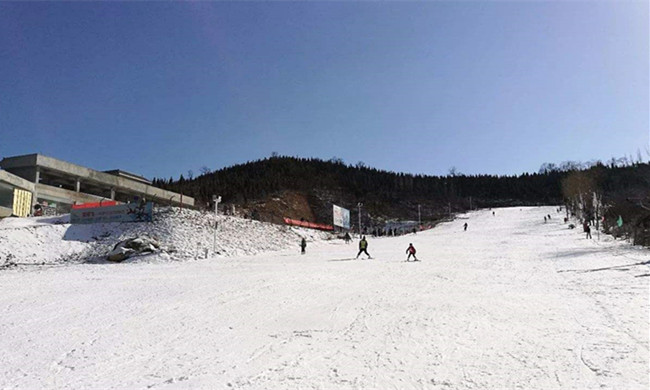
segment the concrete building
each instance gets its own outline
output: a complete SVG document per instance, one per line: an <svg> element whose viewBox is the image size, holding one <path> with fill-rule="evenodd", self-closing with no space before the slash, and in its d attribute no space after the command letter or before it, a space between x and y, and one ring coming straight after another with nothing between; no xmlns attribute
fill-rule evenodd
<svg viewBox="0 0 650 390"><path fill-rule="evenodd" d="M9 194L16 188L31 192L31 205L40 204L50 208L55 207L58 214L68 212L71 206L76 203L97 202L104 200L115 200L124 203L142 198L159 204L189 207L195 206L193 198L152 186L150 181L143 177L120 170L102 172L39 154L32 154L3 158L0 162L0 183L0 207L7 207Z"/></svg>
<svg viewBox="0 0 650 390"><path fill-rule="evenodd" d="M34 190L34 184L18 176L14 175L0 169L0 218L13 215L23 217L31 214L32 204L32 194Z"/></svg>

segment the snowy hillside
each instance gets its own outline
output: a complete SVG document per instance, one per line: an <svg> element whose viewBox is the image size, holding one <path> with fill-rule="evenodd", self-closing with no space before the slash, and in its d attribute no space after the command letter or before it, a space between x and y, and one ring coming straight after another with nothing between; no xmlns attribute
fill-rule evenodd
<svg viewBox="0 0 650 390"><path fill-rule="evenodd" d="M649 388L649 305L650 253L604 236L587 241L582 233L567 228L553 207L541 207L486 210L469 213L426 232L393 238L370 239L368 250L374 259L355 260L358 245L322 240L309 241L306 255L300 255L296 240L282 229L258 225L259 232L241 239L241 243L261 242L275 249L285 245L290 249L253 255L180 262L80 263L54 267L14 267L0 271L0 388L113 389L629 389ZM61 245L55 240L56 224L50 233L16 233L15 241L28 234L39 238L45 247ZM169 230L169 237L177 235L189 252L197 239L181 233L187 226ZM414 243L422 262L405 262L408 243ZM222 235L225 252L240 248L239 238ZM2 248L8 243L7 232L3 232ZM546 214L552 214L551 222L543 223Z"/></svg>
<svg viewBox="0 0 650 390"><path fill-rule="evenodd" d="M0 266L12 263L20 265L35 264L50 264L101 260L119 241L140 236L155 238L162 244L163 253L130 259L132 261L182 260L204 258L206 249L212 252L214 241L214 214L176 208L162 208L155 211L153 223L111 223L87 225L69 225L69 216L58 217L12 218L0 220ZM219 257L227 257L247 255L279 250L297 246L302 236L310 240L317 240L329 238L328 234L311 230L292 228L233 217L218 215L217 250Z"/></svg>

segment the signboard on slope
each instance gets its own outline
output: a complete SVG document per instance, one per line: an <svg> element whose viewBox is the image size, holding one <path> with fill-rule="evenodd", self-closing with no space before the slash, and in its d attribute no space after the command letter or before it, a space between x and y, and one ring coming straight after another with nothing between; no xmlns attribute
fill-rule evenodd
<svg viewBox="0 0 650 390"><path fill-rule="evenodd" d="M350 228L350 214L349 210L333 204L333 225L348 229Z"/></svg>
<svg viewBox="0 0 650 390"><path fill-rule="evenodd" d="M111 206L91 208L71 209L70 222L73 224L85 224L115 222L151 222L153 219L153 202L146 203L134 203Z"/></svg>

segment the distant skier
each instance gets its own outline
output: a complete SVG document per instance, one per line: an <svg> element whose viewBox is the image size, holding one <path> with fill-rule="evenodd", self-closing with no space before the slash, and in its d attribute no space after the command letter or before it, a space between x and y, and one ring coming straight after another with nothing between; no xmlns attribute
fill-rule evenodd
<svg viewBox="0 0 650 390"><path fill-rule="evenodd" d="M305 238L303 237L300 244L301 250L301 254L305 254L305 252L307 244Z"/></svg>
<svg viewBox="0 0 650 390"><path fill-rule="evenodd" d="M359 243L359 251L356 257L358 259L361 254L361 253L365 253L368 257L368 258L372 258L371 257L367 251L368 243L365 236L363 236Z"/></svg>
<svg viewBox="0 0 650 390"><path fill-rule="evenodd" d="M592 237L591 234L591 230L589 226L587 225L585 225L586 238L589 239L593 238Z"/></svg>
<svg viewBox="0 0 650 390"><path fill-rule="evenodd" d="M346 244L351 242L351 238L349 233L347 231L344 237L344 242L345 240Z"/></svg>
<svg viewBox="0 0 650 390"><path fill-rule="evenodd" d="M464 223L464 231L466 231L468 227L468 224L466 223Z"/></svg>
<svg viewBox="0 0 650 390"><path fill-rule="evenodd" d="M546 224L547 220L547 218L545 215L544 217L544 221Z"/></svg>
<svg viewBox="0 0 650 390"><path fill-rule="evenodd" d="M414 244L410 243L408 248L407 248L406 252L408 255L407 260L405 261L410 261L411 256L413 256L414 260L415 261L419 261L416 257L416 250L413 245Z"/></svg>
<svg viewBox="0 0 650 390"><path fill-rule="evenodd" d="M495 216L495 212L493 211L492 210L492 215Z"/></svg>

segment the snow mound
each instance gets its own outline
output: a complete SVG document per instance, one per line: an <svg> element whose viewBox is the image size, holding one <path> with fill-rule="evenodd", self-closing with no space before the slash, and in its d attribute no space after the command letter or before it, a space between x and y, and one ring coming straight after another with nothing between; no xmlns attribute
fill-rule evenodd
<svg viewBox="0 0 650 390"><path fill-rule="evenodd" d="M84 225L73 225L69 223L69 216L42 218L11 218L0 220L0 266L36 264L57 264L71 262L102 261L120 242L138 237L149 237L159 242L162 250L157 253L129 259L135 261L151 261L184 260L204 258L207 252L211 257L227 257L253 255L266 252L283 250L298 245L302 236L311 241L327 240L333 237L328 233L266 223L229 216L217 215L216 253L213 253L215 216L211 213L168 207L155 209L153 223L108 223Z"/></svg>

